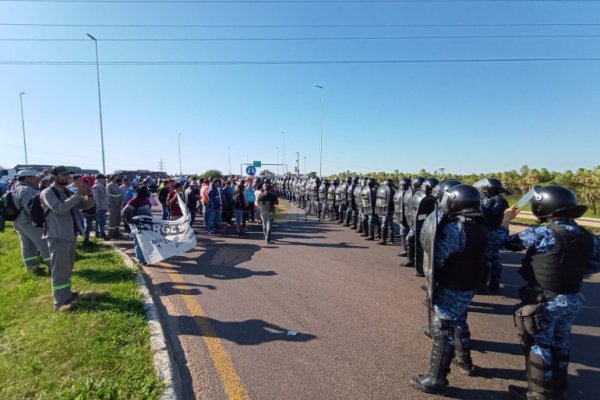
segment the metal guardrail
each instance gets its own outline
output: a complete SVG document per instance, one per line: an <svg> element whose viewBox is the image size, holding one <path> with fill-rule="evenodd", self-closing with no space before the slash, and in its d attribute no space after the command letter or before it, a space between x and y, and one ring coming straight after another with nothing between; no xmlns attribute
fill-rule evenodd
<svg viewBox="0 0 600 400"><path fill-rule="evenodd" d="M581 226L587 227L600 228L600 218L581 217L575 220ZM521 218L535 220L537 219L532 212L525 211L521 211L516 217Z"/></svg>

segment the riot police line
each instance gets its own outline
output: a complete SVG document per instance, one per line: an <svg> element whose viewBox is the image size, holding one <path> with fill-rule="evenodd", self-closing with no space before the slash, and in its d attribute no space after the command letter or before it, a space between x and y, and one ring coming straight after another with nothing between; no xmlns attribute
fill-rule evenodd
<svg viewBox="0 0 600 400"><path fill-rule="evenodd" d="M455 178L440 182L434 178L401 179L397 188L389 178L379 185L374 178L349 177L344 181L333 179L283 177L276 180L283 196L318 219L342 224L354 230L367 240L379 239L379 244L393 243L397 232L401 250L399 255L407 257L402 266L415 268L415 275L425 278L426 303L428 307L428 324L421 329L433 341L428 373L411 378L411 387L426 393L443 394L450 383L447 378L451 365L468 377L476 373L470 350L470 332L467 320L468 308L477 290L496 291L500 289L502 267L499 255L500 248L516 251L526 250L520 272L526 282L519 292L521 302L515 308L514 318L526 362L527 388L512 386L508 388L512 398L534 400L563 399L566 392L570 351L569 336L572 324L582 307L581 284L592 263L600 261L600 239L574 222L587 211L587 206L578 205L576 195L567 188L556 185L534 188L511 208L504 196L509 193L498 179L485 178L472 185L463 184ZM530 228L518 234L509 235L508 227L523 205L531 203L532 213L547 225Z"/></svg>

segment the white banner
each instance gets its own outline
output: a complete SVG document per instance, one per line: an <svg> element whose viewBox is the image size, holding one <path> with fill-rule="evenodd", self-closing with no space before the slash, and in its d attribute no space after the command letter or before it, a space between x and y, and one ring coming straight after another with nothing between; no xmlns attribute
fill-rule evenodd
<svg viewBox="0 0 600 400"><path fill-rule="evenodd" d="M194 248L197 242L194 232L189 222L189 213L185 204L178 195L180 207L183 213L182 217L173 221L167 221L147 216L139 216L132 219L136 222L130 225L132 231L136 236L142 250L145 260L149 264L154 264L171 257L179 255Z"/></svg>

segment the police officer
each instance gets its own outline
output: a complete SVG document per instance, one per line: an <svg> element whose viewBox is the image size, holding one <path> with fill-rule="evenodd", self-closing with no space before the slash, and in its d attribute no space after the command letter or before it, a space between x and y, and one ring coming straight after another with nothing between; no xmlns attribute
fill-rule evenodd
<svg viewBox="0 0 600 400"><path fill-rule="evenodd" d="M490 291L498 292L501 282L501 272L502 266L499 254L499 250L502 245L502 240L503 234L499 231L504 216L504 212L509 206L508 202L503 196L510 193L497 178L484 178L473 185L478 188L484 196L482 207L483 215L486 221L486 225L488 229L488 246L486 250L486 260L489 273L485 277L485 283Z"/></svg>
<svg viewBox="0 0 600 400"><path fill-rule="evenodd" d="M350 228L355 230L357 229L358 215L358 211L357 204L358 200L355 192L359 182L359 178L356 176L352 178L351 184L348 184L347 191L348 200L348 204L346 212L345 226L350 226Z"/></svg>
<svg viewBox="0 0 600 400"><path fill-rule="evenodd" d="M338 222L342 223L344 227L350 225L346 223L347 217L347 211L349 207L349 200L350 200L349 196L348 189L351 185L352 181L352 177L347 177L346 181L341 183L338 187L339 197L340 200L338 205L339 207L338 211L339 217Z"/></svg>
<svg viewBox="0 0 600 400"><path fill-rule="evenodd" d="M329 195L329 188L331 185L329 179L324 179L319 191L319 205L320 213L319 218L325 220L329 213L329 205L328 201Z"/></svg>
<svg viewBox="0 0 600 400"><path fill-rule="evenodd" d="M424 277L423 268L423 249L419 239L420 233L425 217L434 210L435 200L432 195L433 190L439 182L436 178L428 178L423 181L421 188L415 191L411 199L411 212L410 216L412 225L411 229L413 238L412 241L414 244L412 252L408 252L413 256L413 261L415 268L415 276Z"/></svg>
<svg viewBox="0 0 600 400"><path fill-rule="evenodd" d="M407 267L415 267L415 255L416 237L416 233L414 229L411 216L412 212L411 207L411 201L412 197L417 190L419 190L425 179L426 178L421 177L413 178L410 191L406 191L404 201L404 211L407 216L410 229L406 237L407 253L407 259L399 265Z"/></svg>
<svg viewBox="0 0 600 400"><path fill-rule="evenodd" d="M368 231L362 234L366 236L365 240L371 241L375 239L375 232L379 233L379 230L381 225L379 217L375 211L375 207L377 195L377 181L373 178L368 178L366 189L362 189L365 191L363 196L369 196L362 198L367 201L363 203L363 210L366 220L366 224Z"/></svg>
<svg viewBox="0 0 600 400"><path fill-rule="evenodd" d="M431 334L433 341L429 372L413 378L410 385L414 388L425 393L442 394L448 385L447 375L453 362L461 372L471 376L474 368L470 353L470 334L467 322L467 311L484 272L485 250L487 239L487 232L481 216L481 194L472 186L460 184L448 189L440 207L443 214L434 215L439 222L437 231L442 233L435 237L434 281L436 285L432 299L434 312L431 329Z"/></svg>
<svg viewBox="0 0 600 400"><path fill-rule="evenodd" d="M534 227L509 237L507 247L514 249L527 248L520 272L527 284L518 290L522 301L514 312L526 360L528 389L509 386L510 395L516 399L531 399L540 400L561 398L566 389L570 349L569 338L572 325L580 311L584 299L581 293L581 284L590 261L600 259L600 239L578 225L574 220L582 216L589 207L577 204L576 195L567 188L556 185L534 188L535 195L530 201L532 212L542 222L549 222L544 226ZM509 222L516 217L519 210L515 207L506 210L502 225L507 235Z"/></svg>
<svg viewBox="0 0 600 400"><path fill-rule="evenodd" d="M385 215L378 215L381 219L381 235L380 241L377 243L381 245L386 245L388 237L390 238L390 242L394 242L394 230L393 223L395 207L394 202L395 191L393 181L390 179L385 179L381 186L385 186L386 188L385 192L387 192L387 209Z"/></svg>
<svg viewBox="0 0 600 400"><path fill-rule="evenodd" d="M407 190L409 190L411 183L410 179L406 178L401 178L399 188L396 192L393 199L395 208L396 222L399 226L400 243L402 248L398 256L405 257L407 254L407 248L406 237L408 233L409 229L407 219L408 215L404 211L404 196Z"/></svg>
<svg viewBox="0 0 600 400"><path fill-rule="evenodd" d="M37 186L38 172L31 170L21 170L17 175L18 182L12 189L15 205L21 210L14 222L14 226L20 238L24 264L26 269L37 274L44 273L40 266L40 256L46 264L50 266L50 255L47 243L42 237L44 228L33 226L29 212L29 203L34 196L39 193Z"/></svg>

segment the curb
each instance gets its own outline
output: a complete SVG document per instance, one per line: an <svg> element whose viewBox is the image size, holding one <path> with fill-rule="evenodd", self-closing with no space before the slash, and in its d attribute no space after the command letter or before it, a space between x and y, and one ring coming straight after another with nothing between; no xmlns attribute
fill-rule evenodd
<svg viewBox="0 0 600 400"><path fill-rule="evenodd" d="M143 271L136 272L136 280L138 284L138 288L143 297L144 308L150 332L150 345L153 355L153 360L154 368L161 381L166 387L161 397L162 400L180 400L180 391L176 390L174 377L176 376L176 370L169 354L166 339L160 320L158 310L153 300L146 282L143 275ZM107 244L118 253L127 267L131 269L138 270L137 265L127 254L112 243Z"/></svg>

